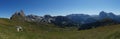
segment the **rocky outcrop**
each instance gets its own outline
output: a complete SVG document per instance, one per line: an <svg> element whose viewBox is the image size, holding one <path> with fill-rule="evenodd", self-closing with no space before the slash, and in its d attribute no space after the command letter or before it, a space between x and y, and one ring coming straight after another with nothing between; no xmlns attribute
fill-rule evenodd
<svg viewBox="0 0 120 39"><path fill-rule="evenodd" d="M26 16L25 15L22 9L21 11L17 12L19 11L15 12L15 14L13 14L10 18L11 20L18 21L25 21Z"/></svg>
<svg viewBox="0 0 120 39"><path fill-rule="evenodd" d="M27 15L26 17L26 21L32 22L30 21L35 22L39 22L48 23L52 23L53 20L54 22L54 17L50 16L51 15L46 15L42 17L43 16L31 15Z"/></svg>
<svg viewBox="0 0 120 39"><path fill-rule="evenodd" d="M26 17L26 21L33 22L42 22L40 21L44 18L42 16L38 16L34 15L30 14L32 15L27 15Z"/></svg>

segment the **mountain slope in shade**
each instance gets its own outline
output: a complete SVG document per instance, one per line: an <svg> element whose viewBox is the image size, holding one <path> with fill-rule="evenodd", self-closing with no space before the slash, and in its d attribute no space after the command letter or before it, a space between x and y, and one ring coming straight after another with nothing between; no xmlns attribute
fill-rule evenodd
<svg viewBox="0 0 120 39"><path fill-rule="evenodd" d="M65 16L67 17L73 21L79 23L83 24L95 22L97 20L93 18L89 15L81 14L72 14L70 15Z"/></svg>
<svg viewBox="0 0 120 39"><path fill-rule="evenodd" d="M84 24L79 27L79 30L82 30L95 28L107 25L109 26L110 25L115 25L120 24L120 22L107 18L104 18L104 19L91 23Z"/></svg>

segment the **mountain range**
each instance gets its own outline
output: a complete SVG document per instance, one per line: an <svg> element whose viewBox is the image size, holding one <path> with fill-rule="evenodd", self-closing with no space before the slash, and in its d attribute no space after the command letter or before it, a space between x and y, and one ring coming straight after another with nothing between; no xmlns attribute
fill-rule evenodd
<svg viewBox="0 0 120 39"><path fill-rule="evenodd" d="M18 12L14 12L16 13L14 14L10 17L11 20L23 22L27 21L28 22L44 23L47 23L57 25L59 27L64 27L62 28L67 27L76 27L80 29L78 30L85 29L89 29L95 27L95 28L103 25L117 24L119 24L120 22L120 15L116 15L111 12L109 13L102 11L98 14L100 15L96 15L92 16L94 15L80 14L71 14L64 16L53 16L49 15L39 16L31 14L32 15L25 15L24 11L22 10Z"/></svg>

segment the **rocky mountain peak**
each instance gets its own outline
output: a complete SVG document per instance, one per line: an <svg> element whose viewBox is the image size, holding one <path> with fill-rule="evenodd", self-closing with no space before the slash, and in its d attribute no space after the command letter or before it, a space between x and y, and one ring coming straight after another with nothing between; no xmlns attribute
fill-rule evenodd
<svg viewBox="0 0 120 39"><path fill-rule="evenodd" d="M25 16L24 11L22 10L19 12L21 16Z"/></svg>
<svg viewBox="0 0 120 39"><path fill-rule="evenodd" d="M12 15L15 15L24 17L25 15L23 10L19 11L16 11L15 14Z"/></svg>
<svg viewBox="0 0 120 39"><path fill-rule="evenodd" d="M102 16L105 15L106 17L107 13L106 12L102 11L98 14Z"/></svg>
<svg viewBox="0 0 120 39"><path fill-rule="evenodd" d="M25 19L25 15L23 10L19 11L16 11L15 14L14 14L9 18L12 20L24 20Z"/></svg>
<svg viewBox="0 0 120 39"><path fill-rule="evenodd" d="M102 11L99 13L99 17L102 18L107 18L108 17L108 13L103 11Z"/></svg>

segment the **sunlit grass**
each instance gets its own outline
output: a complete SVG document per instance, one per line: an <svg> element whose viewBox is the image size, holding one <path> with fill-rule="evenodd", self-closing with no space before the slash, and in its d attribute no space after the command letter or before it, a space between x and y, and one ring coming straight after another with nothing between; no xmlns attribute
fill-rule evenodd
<svg viewBox="0 0 120 39"><path fill-rule="evenodd" d="M120 25L110 25L103 27L95 28L87 30L82 30L78 31L77 29L73 28L73 30L71 30L72 28L71 29L67 28L59 28L54 26L56 25L48 24L44 24L46 25L42 24L36 25L33 23L26 22L22 23L14 22L7 19L0 19L0 39L120 39ZM18 25L19 25L23 27L24 29L25 30L21 32L17 32L15 26Z"/></svg>

